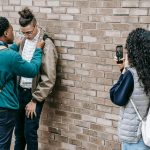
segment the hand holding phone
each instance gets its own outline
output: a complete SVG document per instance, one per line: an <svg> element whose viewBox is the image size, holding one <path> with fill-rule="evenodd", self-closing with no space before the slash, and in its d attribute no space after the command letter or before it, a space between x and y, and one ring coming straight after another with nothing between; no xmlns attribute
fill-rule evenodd
<svg viewBox="0 0 150 150"><path fill-rule="evenodd" d="M123 46L121 45L117 45L116 48L116 52L117 64L122 64L123 62Z"/></svg>

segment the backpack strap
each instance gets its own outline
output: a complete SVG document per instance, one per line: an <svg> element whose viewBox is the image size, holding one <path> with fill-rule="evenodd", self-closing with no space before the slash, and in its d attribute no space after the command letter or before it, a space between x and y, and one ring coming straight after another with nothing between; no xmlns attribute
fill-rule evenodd
<svg viewBox="0 0 150 150"><path fill-rule="evenodd" d="M138 116L141 122L143 120L139 112L137 107L135 105L132 99L130 97L130 101L134 109Z"/></svg>

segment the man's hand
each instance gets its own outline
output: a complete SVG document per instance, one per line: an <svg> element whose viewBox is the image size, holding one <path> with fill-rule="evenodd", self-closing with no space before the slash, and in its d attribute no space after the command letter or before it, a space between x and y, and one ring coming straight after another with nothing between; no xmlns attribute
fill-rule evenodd
<svg viewBox="0 0 150 150"><path fill-rule="evenodd" d="M43 49L45 44L44 40L40 40L40 42L39 40L36 46L38 48L39 48Z"/></svg>
<svg viewBox="0 0 150 150"><path fill-rule="evenodd" d="M25 108L26 112L27 119L28 118L30 118L30 116L32 120L33 116L36 116L36 102L30 101L26 106Z"/></svg>
<svg viewBox="0 0 150 150"><path fill-rule="evenodd" d="M17 45L17 46L21 46L20 45L22 41L21 39L17 38L16 37L15 42Z"/></svg>

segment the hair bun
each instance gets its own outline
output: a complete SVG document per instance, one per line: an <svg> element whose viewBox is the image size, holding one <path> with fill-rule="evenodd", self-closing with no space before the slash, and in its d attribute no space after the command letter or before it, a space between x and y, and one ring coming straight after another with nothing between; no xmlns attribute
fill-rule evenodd
<svg viewBox="0 0 150 150"><path fill-rule="evenodd" d="M34 17L34 16L30 9L26 7L27 8L25 8L21 11L18 12L21 17L25 19L31 19L31 21Z"/></svg>

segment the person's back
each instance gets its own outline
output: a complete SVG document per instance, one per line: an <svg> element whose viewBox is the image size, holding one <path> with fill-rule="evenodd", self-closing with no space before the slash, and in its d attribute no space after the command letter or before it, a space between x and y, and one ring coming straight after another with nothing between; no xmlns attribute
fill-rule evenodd
<svg viewBox="0 0 150 150"><path fill-rule="evenodd" d="M19 104L17 100L17 96L15 92L16 92L16 88L14 82L15 84L15 75L13 70L14 66L13 63L13 59L15 56L15 54L16 52L7 48L0 50L0 83L1 87L6 81L7 83L3 88L0 94L0 107L12 109L17 109L19 108ZM0 45L0 49L1 48L3 45Z"/></svg>
<svg viewBox="0 0 150 150"><path fill-rule="evenodd" d="M141 130L140 121L130 101L125 105L126 106L121 107L120 114L122 117L123 118L119 120L118 127L118 135L121 142L124 141L131 143L135 143L139 141L140 140L142 135L141 134ZM135 69L136 68L128 68L128 69L132 75L134 83L134 87L132 93L130 97L134 102L139 111L143 119L147 113L147 109L149 104L149 95L148 97L144 91L143 93L144 89L144 88L140 86L139 79L139 78Z"/></svg>

